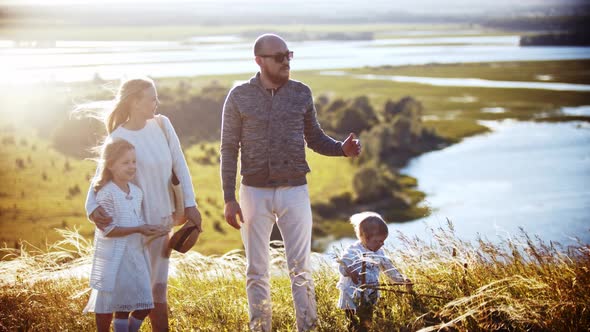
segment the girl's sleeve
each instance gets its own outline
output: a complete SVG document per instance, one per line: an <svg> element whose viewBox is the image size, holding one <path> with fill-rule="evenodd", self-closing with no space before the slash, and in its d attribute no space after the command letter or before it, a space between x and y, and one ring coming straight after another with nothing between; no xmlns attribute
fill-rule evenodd
<svg viewBox="0 0 590 332"><path fill-rule="evenodd" d="M115 207L113 195L110 191L103 188L103 190L100 190L96 195L96 200L98 204L102 207L109 216L113 217L113 222L106 226L104 230L102 230L102 235L105 236L109 234L114 228L118 226L118 221L116 217Z"/></svg>
<svg viewBox="0 0 590 332"><path fill-rule="evenodd" d="M183 191L185 207L190 207L197 206L195 195L189 170L180 143L179 139L169 119L165 116L161 115L167 135L168 142L171 154L173 169L180 182Z"/></svg>
<svg viewBox="0 0 590 332"><path fill-rule="evenodd" d="M90 184L85 203L86 214L89 218L93 211L100 206L96 199L96 194L93 189L94 184L97 180L99 175L100 169L98 165L95 172L95 175L91 181Z"/></svg>
<svg viewBox="0 0 590 332"><path fill-rule="evenodd" d="M387 257L385 255L383 251L381 251L382 257L381 255L380 264L380 269L386 274L389 279L395 282L404 282L406 278L403 274L401 274L393 264L391 260Z"/></svg>

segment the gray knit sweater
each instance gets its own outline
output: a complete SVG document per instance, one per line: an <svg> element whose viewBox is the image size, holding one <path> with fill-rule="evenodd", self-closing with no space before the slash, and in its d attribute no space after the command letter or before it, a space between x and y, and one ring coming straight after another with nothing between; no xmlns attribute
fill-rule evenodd
<svg viewBox="0 0 590 332"><path fill-rule="evenodd" d="M259 73L248 82L233 88L228 95L224 104L221 135L221 176L225 202L235 201L235 194L238 151L241 153L241 172L243 184L256 187L273 187L302 185L306 183L305 175L310 169L305 158L305 142L313 150L321 154L331 156L343 156L342 143L333 139L324 133L318 122L310 88L301 82L290 80L275 93L268 92L262 85Z"/></svg>

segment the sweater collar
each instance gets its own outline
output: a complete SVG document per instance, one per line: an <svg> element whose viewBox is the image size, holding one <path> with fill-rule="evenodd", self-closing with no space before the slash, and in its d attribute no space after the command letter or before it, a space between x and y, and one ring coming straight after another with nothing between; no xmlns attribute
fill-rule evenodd
<svg viewBox="0 0 590 332"><path fill-rule="evenodd" d="M377 254L382 250L381 248L375 252L365 247L360 240L357 240L353 245L357 247L364 254Z"/></svg>
<svg viewBox="0 0 590 332"><path fill-rule="evenodd" d="M262 84L262 82L260 78L261 73L257 72L255 76L253 76L250 80L250 84L257 86L262 90L267 92L272 95L276 94L279 90L286 86L290 81L289 79L285 84L284 84L277 88L273 89L266 89Z"/></svg>

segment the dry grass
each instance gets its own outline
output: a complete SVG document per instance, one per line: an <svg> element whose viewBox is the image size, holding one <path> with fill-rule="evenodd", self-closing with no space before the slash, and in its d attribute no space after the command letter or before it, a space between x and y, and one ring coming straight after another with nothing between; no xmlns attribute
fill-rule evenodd
<svg viewBox="0 0 590 332"><path fill-rule="evenodd" d="M428 242L397 233L398 248L390 253L395 264L415 282L415 289L418 294L441 296L448 299L384 292L375 314L373 331L577 331L590 329L590 314L587 307L590 302L590 245L581 243L564 249L557 243L546 243L523 232L497 244L484 240L470 243L457 239L450 222L448 227L432 230L433 240ZM87 279L92 245L75 231L61 231L64 238L43 252L26 246L20 250L2 249L6 259L0 263L0 331L69 331L92 330L94 326L92 315L81 316L81 312L87 300ZM244 331L247 327L247 304L245 290L245 263L242 251L233 251L221 256L203 256L196 252L173 256L174 271L170 281L171 329L179 331ZM336 270L323 256L315 255L314 278L320 320L318 331L344 330L346 325L342 312L336 308L338 275ZM272 295L273 301L273 325L276 331L294 331L294 316L283 252L273 249ZM142 330L149 330L149 322Z"/></svg>

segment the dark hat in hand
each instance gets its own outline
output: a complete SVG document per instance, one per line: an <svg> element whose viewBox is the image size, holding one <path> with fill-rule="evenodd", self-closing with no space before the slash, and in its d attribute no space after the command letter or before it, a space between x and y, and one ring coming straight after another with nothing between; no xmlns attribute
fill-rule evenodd
<svg viewBox="0 0 590 332"><path fill-rule="evenodd" d="M190 221L185 223L182 227L173 234L169 241L169 248L177 251L181 253L185 253L191 249L196 243L200 234L200 230Z"/></svg>

